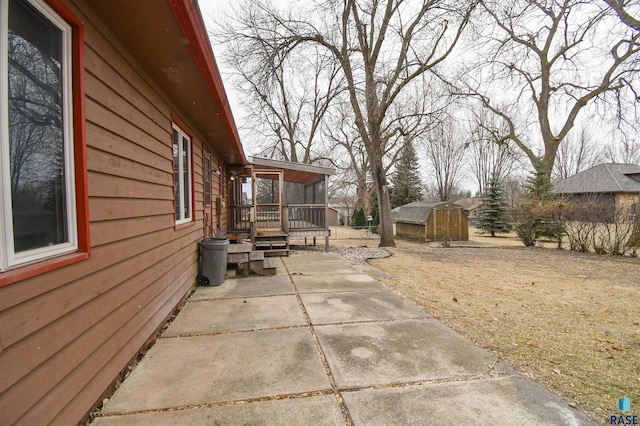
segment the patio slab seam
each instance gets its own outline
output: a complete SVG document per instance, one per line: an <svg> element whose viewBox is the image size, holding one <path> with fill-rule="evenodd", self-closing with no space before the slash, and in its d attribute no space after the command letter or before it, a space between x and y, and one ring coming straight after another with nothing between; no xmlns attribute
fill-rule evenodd
<svg viewBox="0 0 640 426"><path fill-rule="evenodd" d="M334 395L333 390L318 390L316 391L301 392L293 393L281 394L252 398L240 399L228 401L221 401L198 404L185 405L142 410L126 411L119 412L101 413L95 417L104 418L126 416L131 416L140 414L157 413L179 411L195 410L203 408L211 408L247 404L288 399L296 399L305 398L328 395Z"/></svg>
<svg viewBox="0 0 640 426"><path fill-rule="evenodd" d="M338 404L344 420L347 426L351 426L354 424L353 420L340 391L339 391L332 373L330 366L315 330L308 312L296 285L292 277L292 275L286 262L283 262L285 270L294 289L296 297L305 318L313 339L314 345L320 357L320 358L334 395Z"/></svg>
<svg viewBox="0 0 640 426"><path fill-rule="evenodd" d="M288 330L304 328L309 327L306 325L299 325L295 326L271 327L250 329L238 330L232 330L216 332L206 333L194 333L190 334L170 335L167 336L163 335L159 337L162 339L170 339L192 337L216 336L225 335L233 335L251 333L256 333L272 331Z"/></svg>
<svg viewBox="0 0 640 426"><path fill-rule="evenodd" d="M516 374L498 374L478 374L468 375L450 376L439 378L411 381L398 381L380 384L341 387L337 389L343 393L348 393L372 390L389 389L394 389L412 387L435 385L453 383L468 383L485 381L500 380L507 378L520 377Z"/></svg>
<svg viewBox="0 0 640 426"><path fill-rule="evenodd" d="M288 293L283 293L263 295L251 295L243 296L213 297L193 300L189 300L188 303L193 303L214 301L225 300L253 299L266 298L281 296L294 296L295 294L293 291Z"/></svg>
<svg viewBox="0 0 640 426"><path fill-rule="evenodd" d="M428 317L405 317L401 318L377 319L364 320L344 321L333 322L329 323L313 323L314 327L320 327L342 325L355 325L375 323L377 324L394 323L398 323L414 321L419 320L428 320L433 319Z"/></svg>

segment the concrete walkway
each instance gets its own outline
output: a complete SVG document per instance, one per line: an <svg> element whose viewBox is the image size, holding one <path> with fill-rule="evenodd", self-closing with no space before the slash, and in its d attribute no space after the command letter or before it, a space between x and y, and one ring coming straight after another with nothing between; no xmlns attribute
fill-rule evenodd
<svg viewBox="0 0 640 426"><path fill-rule="evenodd" d="M263 425L432 425L463 424L571 425L596 424L591 419L539 385L516 374L512 368L434 319L414 304L398 296L368 275L346 264L337 257L321 254L284 257L276 276L228 280L219 287L198 288L179 315L104 407L95 425L231 425L240 424Z"/></svg>

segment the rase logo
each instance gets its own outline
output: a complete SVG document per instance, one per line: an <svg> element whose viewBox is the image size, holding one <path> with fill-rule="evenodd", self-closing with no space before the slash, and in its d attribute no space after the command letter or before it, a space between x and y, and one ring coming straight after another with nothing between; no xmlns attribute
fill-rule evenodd
<svg viewBox="0 0 640 426"><path fill-rule="evenodd" d="M639 420L637 415L611 415L610 418L610 424L615 425L639 425ZM631 409L630 399L625 396L618 399L618 409L624 413L627 413Z"/></svg>

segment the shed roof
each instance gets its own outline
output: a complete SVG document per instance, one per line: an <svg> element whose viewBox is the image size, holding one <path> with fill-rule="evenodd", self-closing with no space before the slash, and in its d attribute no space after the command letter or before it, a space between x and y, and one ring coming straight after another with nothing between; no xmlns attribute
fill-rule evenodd
<svg viewBox="0 0 640 426"><path fill-rule="evenodd" d="M591 168L556 183L553 192L561 194L582 193L616 193L625 192L640 193L640 166L633 164L625 164L605 163Z"/></svg>
<svg viewBox="0 0 640 426"><path fill-rule="evenodd" d="M396 222L421 224L426 223L432 210L437 207L447 205L462 208L457 204L445 201L438 201L436 202L413 202L399 207L399 211L396 217Z"/></svg>

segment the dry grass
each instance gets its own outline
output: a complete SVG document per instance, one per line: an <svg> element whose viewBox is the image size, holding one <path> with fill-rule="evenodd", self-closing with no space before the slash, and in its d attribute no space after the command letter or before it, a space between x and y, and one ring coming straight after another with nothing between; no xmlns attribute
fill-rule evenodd
<svg viewBox="0 0 640 426"><path fill-rule="evenodd" d="M512 237L494 239L474 234L471 242L484 248L440 248L436 246L399 241L390 258L373 260L369 263L394 276L385 283L400 292L467 337L494 352L518 368L521 373L532 377L568 399L600 421L608 421L608 416L617 413L616 399L626 394L637 408L640 401L640 259L580 254L552 249L525 248ZM343 230L331 244L361 245L376 246L378 241L358 239L357 233L344 239L348 231Z"/></svg>

